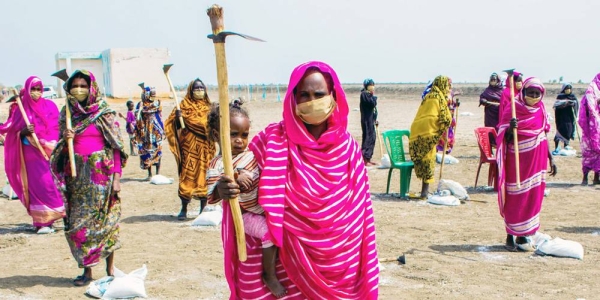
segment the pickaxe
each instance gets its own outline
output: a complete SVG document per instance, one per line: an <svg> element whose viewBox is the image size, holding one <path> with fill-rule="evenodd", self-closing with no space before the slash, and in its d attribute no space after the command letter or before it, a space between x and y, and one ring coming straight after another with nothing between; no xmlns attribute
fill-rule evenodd
<svg viewBox="0 0 600 300"><path fill-rule="evenodd" d="M174 65L172 64L165 64L163 67L163 71L167 79L170 89L174 96L176 107L176 111L180 113L181 111L179 102L177 98L177 94L172 84L169 74L168 75L169 69ZM185 129L185 126L183 117L180 114L179 119L181 129Z"/></svg>
<svg viewBox="0 0 600 300"><path fill-rule="evenodd" d="M73 138L68 138L67 142L71 172L71 176L74 178L77 176L75 162L73 142ZM66 123L66 127L68 130L72 130L71 113L68 97L65 100ZM57 77L65 82L64 87L66 91L66 83L69 78L69 76L65 68L52 74L51 76Z"/></svg>
<svg viewBox="0 0 600 300"><path fill-rule="evenodd" d="M141 114L143 102L143 97L142 100L139 104L137 118L137 120L140 120L141 118ZM142 82L138 84L142 90L143 94L145 91L145 86L144 82Z"/></svg>
<svg viewBox="0 0 600 300"><path fill-rule="evenodd" d="M224 172L229 178L234 178L232 159L230 135L229 101L228 88L228 78L225 45L225 38L229 35L236 35L251 40L264 42L263 40L234 32L224 31L223 8L215 4L207 9L207 15L209 16L213 33L207 37L213 40L215 50L219 91L220 129L220 141L221 153L223 158ZM238 257L240 261L245 261L247 257L246 248L245 236L241 211L237 197L229 200L229 204L232 212L236 235L236 241L238 253Z"/></svg>
<svg viewBox="0 0 600 300"><path fill-rule="evenodd" d="M380 263L387 262L396 262L396 261L400 264L406 264L406 260L405 255L404 253L396 258L388 258L380 259L379 261Z"/></svg>
<svg viewBox="0 0 600 300"><path fill-rule="evenodd" d="M513 140L515 156L516 178L517 184L517 188L521 188L520 175L519 149L517 132L517 128L513 128ZM513 76L515 68L504 70L508 75L510 93L511 101L511 107L512 119L516 119L515 95L514 94L514 80Z"/></svg>

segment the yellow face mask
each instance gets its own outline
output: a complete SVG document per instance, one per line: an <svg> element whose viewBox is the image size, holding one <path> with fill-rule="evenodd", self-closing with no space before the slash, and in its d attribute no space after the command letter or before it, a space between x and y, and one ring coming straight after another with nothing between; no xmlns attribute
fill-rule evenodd
<svg viewBox="0 0 600 300"><path fill-rule="evenodd" d="M30 92L30 95L32 99L36 101L41 98L42 94L41 92L37 91L32 91L34 92Z"/></svg>
<svg viewBox="0 0 600 300"><path fill-rule="evenodd" d="M567 95L571 94L571 89L566 89L565 88L564 93Z"/></svg>
<svg viewBox="0 0 600 300"><path fill-rule="evenodd" d="M367 86L367 91L372 92L374 91L374 85L371 85Z"/></svg>
<svg viewBox="0 0 600 300"><path fill-rule="evenodd" d="M523 84L522 82L515 82L515 86L517 90L520 90L522 88Z"/></svg>
<svg viewBox="0 0 600 300"><path fill-rule="evenodd" d="M296 115L305 123L313 125L318 125L326 121L333 112L336 106L336 103L333 99L331 95L327 95L327 96L307 102L301 103L296 105Z"/></svg>
<svg viewBox="0 0 600 300"><path fill-rule="evenodd" d="M541 96L539 97L533 97L525 96L524 98L527 105L529 106L533 106L539 102L540 102L541 98Z"/></svg>
<svg viewBox="0 0 600 300"><path fill-rule="evenodd" d="M204 99L205 93L205 91L203 90L194 90L193 93L193 98L197 100L199 100Z"/></svg>
<svg viewBox="0 0 600 300"><path fill-rule="evenodd" d="M79 101L83 101L83 100L87 99L87 98L89 94L89 89L77 88L72 88L69 93Z"/></svg>

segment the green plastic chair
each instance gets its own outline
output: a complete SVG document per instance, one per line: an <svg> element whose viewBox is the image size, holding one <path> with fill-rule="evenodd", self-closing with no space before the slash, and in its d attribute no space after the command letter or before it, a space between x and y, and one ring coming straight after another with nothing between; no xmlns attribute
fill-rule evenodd
<svg viewBox="0 0 600 300"><path fill-rule="evenodd" d="M384 132L383 133L383 138L387 152L390 157L391 165L388 174L386 193L387 195L389 192L391 175L394 169L400 169L400 195L402 198L406 197L410 187L411 178L411 174L414 167L414 162L406 160L403 142L403 137L410 138L410 130L389 130Z"/></svg>

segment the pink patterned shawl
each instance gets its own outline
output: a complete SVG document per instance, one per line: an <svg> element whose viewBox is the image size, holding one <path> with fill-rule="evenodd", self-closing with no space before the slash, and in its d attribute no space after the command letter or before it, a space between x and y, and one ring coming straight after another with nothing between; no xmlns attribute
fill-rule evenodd
<svg viewBox="0 0 600 300"><path fill-rule="evenodd" d="M32 217L35 226L45 226L64 216L64 208L62 199L55 186L50 171L50 164L33 144L33 140L29 139L31 145L24 145L20 137L20 132L26 125L24 118L17 107L12 114L5 141L5 170L10 184ZM32 87L39 86L43 90L42 80L35 76L31 76L27 80L23 89L20 94L22 104L31 124L35 125L35 132L38 137L43 148L49 153L54 147L59 136L58 121L59 114L57 107L52 101L43 98L33 101L29 92ZM26 161L26 165L21 164Z"/></svg>
<svg viewBox="0 0 600 300"><path fill-rule="evenodd" d="M591 171L600 172L600 105L597 103L600 98L600 74L597 74L587 89L584 96L581 101L581 107L579 111L579 118L578 122L581 129L582 169L584 173Z"/></svg>
<svg viewBox="0 0 600 300"><path fill-rule="evenodd" d="M250 146L262 171L259 186L259 202L264 209L273 242L279 249L278 278L288 291L286 299L376 299L378 295L378 263L375 239L375 228L367 175L359 146L347 130L349 109L344 92L334 70L323 62L308 62L295 68L291 76L284 102L283 121L270 125L256 136ZM262 282L261 277L262 272L260 240L246 235L248 259L245 263L237 260L231 215L225 201L223 228L223 238L225 250L225 272L231 292L231 299L275 299ZM328 120L328 129L317 141L308 132L304 124L294 113L296 104L294 90L310 67L316 67L323 73L331 75L337 107Z"/></svg>
<svg viewBox="0 0 600 300"><path fill-rule="evenodd" d="M534 234L540 226L539 215L544 195L546 172L548 163L548 147L546 135L550 127L543 101L538 102L534 107L527 106L524 101L524 92L526 88L538 88L542 93L542 98L545 94L545 88L540 80L532 77L524 81L523 88L515 98L516 114L518 120L518 127L517 134L519 142L520 170L521 189L516 187L516 174L514 148L514 144L505 142L505 136L510 127L510 121L512 117L510 103L506 103L500 113L500 120L497 141L498 148L497 159L499 174L499 188L498 199L501 217L504 217L507 233L518 236L526 236Z"/></svg>

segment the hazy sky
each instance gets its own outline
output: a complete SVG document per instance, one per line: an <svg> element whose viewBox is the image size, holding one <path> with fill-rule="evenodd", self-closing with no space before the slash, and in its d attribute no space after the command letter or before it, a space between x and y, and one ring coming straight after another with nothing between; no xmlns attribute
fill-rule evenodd
<svg viewBox="0 0 600 300"><path fill-rule="evenodd" d="M486 81L491 72L514 67L530 76L536 76L548 81L563 76L566 81L590 81L600 70L600 0L508 0L500 1L478 0L369 0L223 0L218 2L225 10L225 29L263 38L267 43L252 42L236 38L229 38L227 44L230 83L287 83L291 71L296 65L309 60L322 60L332 65L343 82L361 82L367 76L378 82L425 82L439 74L449 75L455 81ZM37 75L47 82L55 68L54 54L61 51L100 51L110 48L145 47L168 47L171 53L171 63L175 64L170 73L175 84L183 84L198 76L211 85L217 82L213 44L205 36L211 32L206 10L215 0L78 0L0 0L0 84L23 84L29 75Z"/></svg>

